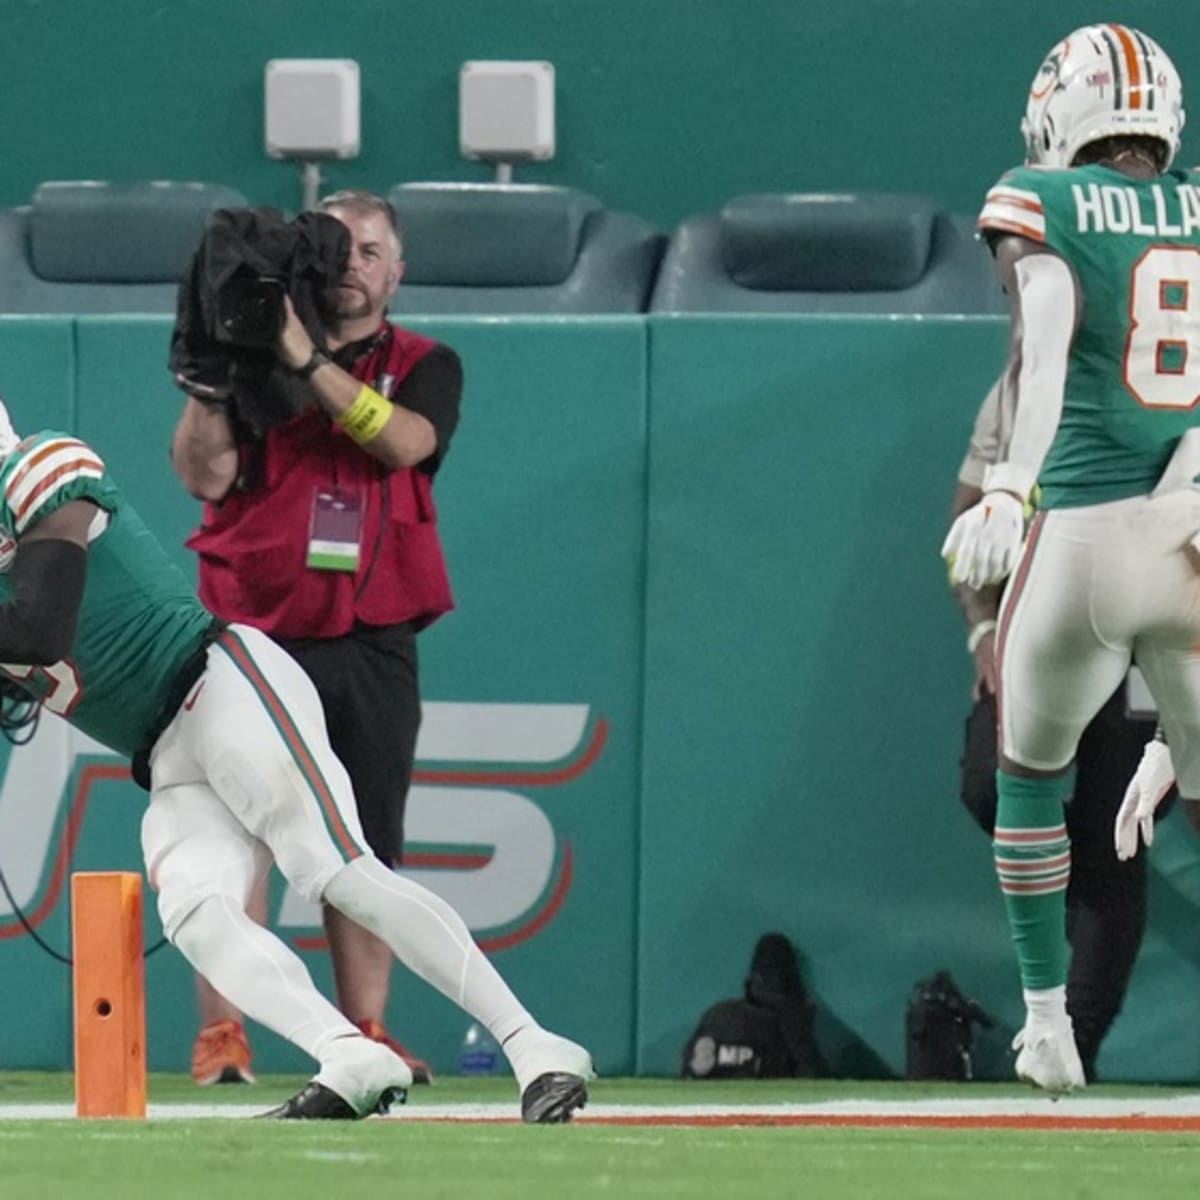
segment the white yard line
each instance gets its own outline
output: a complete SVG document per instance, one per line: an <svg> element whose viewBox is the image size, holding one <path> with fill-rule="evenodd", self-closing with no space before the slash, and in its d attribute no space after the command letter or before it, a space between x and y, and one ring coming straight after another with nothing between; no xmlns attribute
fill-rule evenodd
<svg viewBox="0 0 1200 1200"><path fill-rule="evenodd" d="M1067 1097L1057 1100L1031 1092L1028 1097L968 1098L939 1097L920 1100L880 1100L852 1099L803 1103L752 1104L641 1105L591 1104L577 1118L580 1123L610 1119L726 1118L844 1118L859 1116L890 1118L983 1117L1036 1117L1049 1119L1074 1117L1200 1117L1200 1092L1186 1092L1174 1097ZM460 1104L416 1103L394 1109L390 1121L516 1121L520 1115L516 1103ZM255 1104L150 1104L147 1117L156 1120L211 1118L243 1119L255 1116L270 1105L268 1101ZM72 1104L0 1104L0 1120L71 1119L76 1115Z"/></svg>

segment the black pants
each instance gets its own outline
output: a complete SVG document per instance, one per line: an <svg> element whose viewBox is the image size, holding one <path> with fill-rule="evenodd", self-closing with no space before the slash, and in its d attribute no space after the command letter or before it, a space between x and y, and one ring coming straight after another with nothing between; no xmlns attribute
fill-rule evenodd
<svg viewBox="0 0 1200 1200"><path fill-rule="evenodd" d="M350 776L366 841L377 857L390 866L401 864L404 842L404 811L412 773L421 715L415 630L408 625L359 628L342 637L329 639L279 639L281 645L303 666L320 696L332 748Z"/></svg>
<svg viewBox="0 0 1200 1200"><path fill-rule="evenodd" d="M1075 792L1066 807L1066 822L1072 845L1071 876L1066 898L1067 934L1073 951L1067 985L1067 1004L1087 1079L1095 1079L1095 1062L1101 1042L1120 1010L1144 932L1146 920L1147 862L1144 852L1123 864L1116 858L1112 830L1127 784L1134 774L1146 742L1153 736L1155 722L1130 719L1125 712L1126 690L1123 684L1103 707L1082 735L1077 752ZM996 784L997 754L995 697L988 694L978 701L967 721L961 799L976 821L990 836L994 831L997 801ZM1173 794L1158 811L1162 815L1173 800Z"/></svg>

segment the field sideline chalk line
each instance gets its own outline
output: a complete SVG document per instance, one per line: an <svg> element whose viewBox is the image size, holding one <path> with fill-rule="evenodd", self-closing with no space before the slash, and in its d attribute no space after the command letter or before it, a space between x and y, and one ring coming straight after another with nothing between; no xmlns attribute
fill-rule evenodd
<svg viewBox="0 0 1200 1200"><path fill-rule="evenodd" d="M591 1104L577 1119L579 1124L660 1127L814 1127L1082 1131L1200 1133L1200 1094L1186 1093L1177 1097L1135 1098L1064 1098L1056 1101L1046 1096L955 1100L949 1097L900 1101L847 1100L806 1104L721 1105L635 1105ZM484 1104L415 1104L396 1110L385 1120L481 1123L517 1123L519 1116L516 1102ZM149 1104L148 1119L249 1118L270 1106L269 1097L259 1104ZM74 1106L69 1104L0 1104L0 1121L22 1119L74 1119Z"/></svg>

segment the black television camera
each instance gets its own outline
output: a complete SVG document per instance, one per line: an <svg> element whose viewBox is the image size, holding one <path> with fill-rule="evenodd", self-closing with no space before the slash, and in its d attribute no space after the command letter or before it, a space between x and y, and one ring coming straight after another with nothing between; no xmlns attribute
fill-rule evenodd
<svg viewBox="0 0 1200 1200"><path fill-rule="evenodd" d="M286 281L277 277L244 275L238 274L226 280L215 292L215 306L214 341L229 345L248 348L269 348L275 346L285 321L284 299L287 293Z"/></svg>
<svg viewBox="0 0 1200 1200"><path fill-rule="evenodd" d="M267 208L218 209L212 214L179 291L169 364L178 386L203 402L224 407L233 421L240 444L251 443L315 402L311 387L284 367L278 356L278 341L286 320L286 297L318 348L326 344L325 294L343 275L350 255L350 232L342 222L325 213L307 212L290 221L276 210ZM248 466L243 473L249 478L254 471Z"/></svg>

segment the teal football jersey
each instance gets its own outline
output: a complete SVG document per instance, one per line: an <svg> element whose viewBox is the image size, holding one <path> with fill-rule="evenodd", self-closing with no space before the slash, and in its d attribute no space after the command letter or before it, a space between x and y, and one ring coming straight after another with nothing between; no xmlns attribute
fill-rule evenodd
<svg viewBox="0 0 1200 1200"><path fill-rule="evenodd" d="M44 705L118 753L130 755L141 745L161 713L181 666L199 647L213 622L186 579L118 491L99 457L85 443L67 435L47 432L25 439L0 467L0 546L20 545L20 538L51 512L71 500L87 499L107 515L107 526L92 538L87 558L86 586L74 646L69 658L44 668L5 663L2 668L41 700ZM8 572L0 573L0 603L12 600Z"/></svg>
<svg viewBox="0 0 1200 1200"><path fill-rule="evenodd" d="M1039 476L1042 508L1101 503L1150 492L1184 431L1200 423L1200 182L1196 173L1174 170L1150 181L1135 180L1104 165L1090 165L1068 169L1018 168L1006 174L988 194L978 225L987 234L1015 233L1052 248L1071 266L1082 291L1082 319L1070 352L1061 421Z"/></svg>

